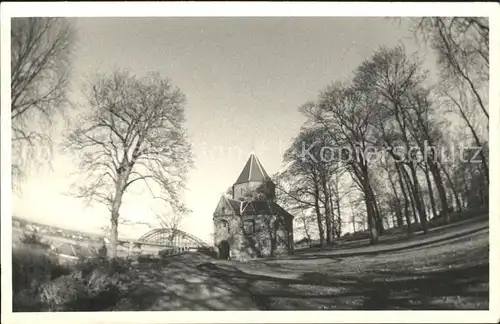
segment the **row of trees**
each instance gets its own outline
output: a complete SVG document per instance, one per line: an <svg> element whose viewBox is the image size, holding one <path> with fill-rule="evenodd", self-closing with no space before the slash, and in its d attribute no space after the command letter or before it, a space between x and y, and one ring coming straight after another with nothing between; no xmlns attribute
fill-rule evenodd
<svg viewBox="0 0 500 324"><path fill-rule="evenodd" d="M96 201L106 205L110 212L110 255L115 258L118 235L118 225L127 223L119 215L125 194L132 185L137 186L140 182L143 188L172 209L172 217L159 216L161 226L178 226L182 216L188 212L180 198L188 169L192 166L191 147L187 140L184 125L185 96L169 80L156 73L150 73L142 77L137 77L126 71L116 71L106 74L99 74L89 79L82 89L86 99L85 110L80 111L74 124L64 137L63 151L75 155L81 179L77 180L72 194L89 202ZM11 27L11 102L14 184L20 179L27 167L26 162L33 159L34 153L51 152L52 145L50 129L60 115L64 115L72 106L68 99L69 79L71 71L71 56L75 41L74 27L68 20L60 18L14 18ZM78 113L71 109L72 114ZM45 156L50 161L50 155Z"/></svg>
<svg viewBox="0 0 500 324"><path fill-rule="evenodd" d="M425 18L415 20L413 32L428 43L438 54L439 84L432 84L419 56L407 54L403 47L381 48L355 70L352 80L333 83L321 92L316 101L305 104L299 109L308 119L284 156L288 169L275 177L278 184L278 199L296 214L297 225L303 228L305 236L310 236L311 224L315 225L322 245L331 243L341 235L347 215L355 231L359 214L369 231L371 243L375 243L388 226L406 226L409 234L412 229L411 223L418 223L425 234L428 230L428 221L433 217L442 217L445 223L450 222L450 212L475 207L488 207L488 166L488 70L489 66L488 35L489 30L487 18Z"/></svg>

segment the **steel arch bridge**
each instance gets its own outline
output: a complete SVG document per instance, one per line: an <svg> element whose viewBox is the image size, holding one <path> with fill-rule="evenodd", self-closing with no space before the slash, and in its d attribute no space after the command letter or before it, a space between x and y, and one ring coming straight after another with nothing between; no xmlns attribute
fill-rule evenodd
<svg viewBox="0 0 500 324"><path fill-rule="evenodd" d="M166 228L157 228L159 229L154 229L146 233L137 240L142 243L160 245L177 249L204 248L211 248L207 243L191 234L184 231L178 229Z"/></svg>

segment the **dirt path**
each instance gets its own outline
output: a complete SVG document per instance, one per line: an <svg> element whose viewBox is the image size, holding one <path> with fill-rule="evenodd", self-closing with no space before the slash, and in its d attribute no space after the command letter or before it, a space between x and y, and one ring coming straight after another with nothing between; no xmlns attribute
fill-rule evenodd
<svg viewBox="0 0 500 324"><path fill-rule="evenodd" d="M195 253L190 253L169 258L167 263L148 264L139 264L135 269L137 276L135 281L130 284L128 297L122 300L114 310L131 311L145 310L149 311L184 310L255 310L259 308L252 299L252 295L248 292L242 290L238 287L197 268L197 264L202 264L214 259Z"/></svg>

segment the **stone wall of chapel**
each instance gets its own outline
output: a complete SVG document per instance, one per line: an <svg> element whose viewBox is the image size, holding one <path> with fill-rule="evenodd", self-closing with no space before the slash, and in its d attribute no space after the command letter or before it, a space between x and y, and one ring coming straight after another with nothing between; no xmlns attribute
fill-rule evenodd
<svg viewBox="0 0 500 324"><path fill-rule="evenodd" d="M261 257L271 256L272 244L272 240L275 240L275 247L274 256L291 253L293 245L290 240L294 238L290 234L290 228L289 221L278 221L276 231L273 227L274 221L278 217L273 215L255 215L242 217L235 215L214 215L214 246L217 252L221 241L225 240L230 244L231 258L237 260L246 260ZM251 227L251 233L245 231Z"/></svg>

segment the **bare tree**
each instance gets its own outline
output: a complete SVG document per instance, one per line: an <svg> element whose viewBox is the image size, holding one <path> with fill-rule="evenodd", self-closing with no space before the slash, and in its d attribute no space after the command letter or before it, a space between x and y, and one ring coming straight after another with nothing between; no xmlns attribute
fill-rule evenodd
<svg viewBox="0 0 500 324"><path fill-rule="evenodd" d="M12 18L11 23L11 109L13 156L13 176L19 176L23 174L24 165L28 160L33 161L32 156L37 149L43 149L50 154L51 139L47 132L52 124L57 112L63 112L68 102L66 95L69 83L70 63L70 55L74 44L75 34L73 27L68 21L62 18Z"/></svg>
<svg viewBox="0 0 500 324"><path fill-rule="evenodd" d="M482 148L479 154L482 167L481 174L487 188L489 181L487 145L489 112L488 108L489 60L489 22L487 17L427 17L414 20L415 24L413 30L415 36L422 36L425 41L431 45L438 55L438 65L440 69L440 93L449 109L459 116L473 137L474 145ZM455 195L455 201L459 200Z"/></svg>
<svg viewBox="0 0 500 324"><path fill-rule="evenodd" d="M489 25L488 18L480 17L430 17L417 19L414 29L415 35L423 35L425 40L435 49L438 55L438 63L441 68L441 78L446 82L451 82L456 81L463 82L469 90L477 105L486 118L489 118L487 99L487 94L480 90L488 83L489 75Z"/></svg>
<svg viewBox="0 0 500 324"><path fill-rule="evenodd" d="M298 194L297 190L302 190L297 188L299 185L297 181L297 176L292 176L291 171L296 172L297 170L288 169L283 172L274 174L272 178L276 186L276 202L281 206L294 215L294 220L295 224L293 228L296 232L293 234L298 236L298 233L306 238L309 246L311 246L311 231L317 218L317 213L315 216L315 204L311 202L314 198L310 192L306 191L306 195ZM303 180L306 176L301 174L300 179ZM291 168L296 168L296 165ZM321 230L323 228L321 224Z"/></svg>
<svg viewBox="0 0 500 324"><path fill-rule="evenodd" d="M192 163L191 148L186 138L186 133L183 126L185 96L166 79L155 73L150 73L140 79L124 71L116 71L110 74L97 75L89 84L85 90L90 108L79 117L79 124L68 134L65 146L77 155L79 162L79 170L86 177L81 182L77 182L75 195L90 202L97 201L107 205L111 213L111 229L110 240L112 257L116 257L116 246L118 234L118 222L124 194L131 185L142 182L154 198L162 199L175 210L182 213L186 210L180 200L180 193L185 184L185 176Z"/></svg>
<svg viewBox="0 0 500 324"><path fill-rule="evenodd" d="M373 129L373 120L377 118L376 99L368 93L352 87L339 82L328 87L320 95L317 103L302 106L303 113L313 122L320 125L328 134L332 143L337 147L343 149L339 154L345 154L347 159L343 156L336 156L340 161L345 164L354 182L365 195L366 210L371 243L374 244L378 242L378 237L382 230L375 194L373 188L373 181L370 170L370 159L366 159L364 152L368 149Z"/></svg>
<svg viewBox="0 0 500 324"><path fill-rule="evenodd" d="M318 160L320 144L324 137L324 133L321 129L303 128L294 140L292 144L286 151L284 155L284 160L289 166L284 174L288 179L288 190L279 185L278 190L285 194L297 204L314 209L316 215L317 225L321 246L332 242L332 219L331 210L328 199L325 199L325 187L329 181L328 172L326 164ZM302 156L301 151L303 145L307 147L315 145L316 149L311 150L314 154L310 156Z"/></svg>

